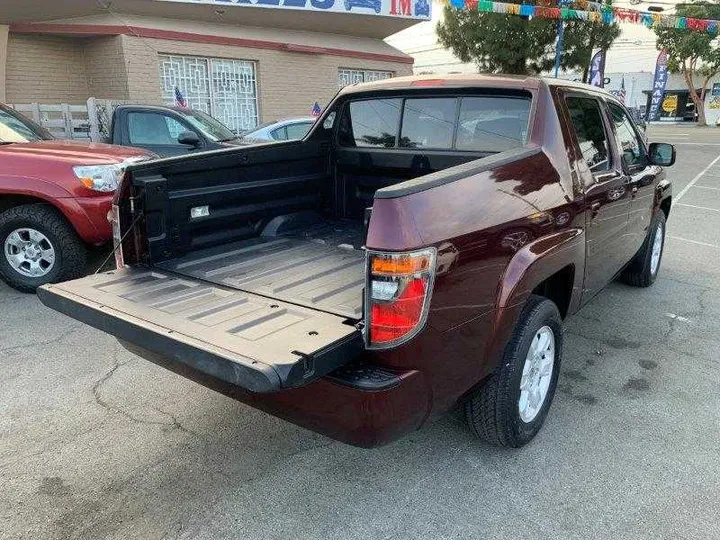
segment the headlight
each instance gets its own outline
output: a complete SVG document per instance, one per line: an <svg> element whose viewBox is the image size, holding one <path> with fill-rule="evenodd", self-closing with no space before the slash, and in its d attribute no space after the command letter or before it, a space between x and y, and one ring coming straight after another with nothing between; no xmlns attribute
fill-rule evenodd
<svg viewBox="0 0 720 540"><path fill-rule="evenodd" d="M73 167L74 175L89 189L101 192L112 192L117 189L123 168L118 164L111 164L107 165L79 166Z"/></svg>
<svg viewBox="0 0 720 540"><path fill-rule="evenodd" d="M74 174L81 181L83 185L89 189L100 192L112 192L116 190L123 173L126 167L132 164L149 159L151 157L136 157L127 159L121 163L113 164L78 166L73 167Z"/></svg>

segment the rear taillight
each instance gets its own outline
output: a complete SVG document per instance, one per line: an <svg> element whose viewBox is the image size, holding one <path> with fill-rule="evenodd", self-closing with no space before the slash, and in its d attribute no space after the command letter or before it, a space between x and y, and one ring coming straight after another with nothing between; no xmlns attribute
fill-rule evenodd
<svg viewBox="0 0 720 540"><path fill-rule="evenodd" d="M365 323L366 340L368 348L378 349L394 347L411 339L423 329L427 318L435 274L436 251L433 247L419 251L400 253L386 253L367 250L367 261L368 283L366 288Z"/></svg>
<svg viewBox="0 0 720 540"><path fill-rule="evenodd" d="M112 204L110 212L108 216L112 226L114 251L116 264L117 269L122 269L124 266L124 260L122 250L122 241L119 206L116 204Z"/></svg>

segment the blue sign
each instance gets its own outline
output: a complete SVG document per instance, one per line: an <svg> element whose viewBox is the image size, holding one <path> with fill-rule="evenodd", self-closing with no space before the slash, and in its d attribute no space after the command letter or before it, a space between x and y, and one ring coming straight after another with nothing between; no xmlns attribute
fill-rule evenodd
<svg viewBox="0 0 720 540"><path fill-rule="evenodd" d="M669 75L667 66L668 60L668 53L665 51L661 51L657 58L650 107L648 114L648 120L653 121L658 120L660 116L660 111Z"/></svg>
<svg viewBox="0 0 720 540"><path fill-rule="evenodd" d="M247 6L282 9L292 9L306 11L318 11L375 15L425 20L431 19L431 0L164 0L184 3Z"/></svg>

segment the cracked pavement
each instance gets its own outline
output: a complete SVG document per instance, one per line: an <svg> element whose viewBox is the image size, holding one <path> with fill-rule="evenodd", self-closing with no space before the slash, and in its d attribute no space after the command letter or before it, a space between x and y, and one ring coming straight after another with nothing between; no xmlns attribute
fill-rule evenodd
<svg viewBox="0 0 720 540"><path fill-rule="evenodd" d="M545 428L532 444L519 451L493 448L473 439L455 411L394 444L371 451L346 446L256 411L131 355L110 337L43 307L33 295L20 295L0 283L0 539L177 539L246 538L260 539L463 538L720 538L720 416L718 412L720 377L720 247L720 225L720 167L715 166L688 191L668 222L668 240L660 277L651 289L635 289L614 283L567 323L566 349L558 391ZM720 153L720 133L683 126L654 128L654 139L678 142L678 164L668 171L676 194ZM698 210L692 205L715 208L719 211Z"/></svg>

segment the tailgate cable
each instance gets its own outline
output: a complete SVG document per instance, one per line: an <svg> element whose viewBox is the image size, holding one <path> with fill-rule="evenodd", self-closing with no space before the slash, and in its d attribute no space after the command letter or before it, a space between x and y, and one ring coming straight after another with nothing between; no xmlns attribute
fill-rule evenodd
<svg viewBox="0 0 720 540"><path fill-rule="evenodd" d="M113 249L103 261L94 273L94 275L98 274L101 270L114 255L117 250L122 248L123 242L126 238L130 232L132 232L135 226L138 222L143 216L143 212L140 212L135 218L128 229L121 237L117 245L114 245Z"/></svg>

